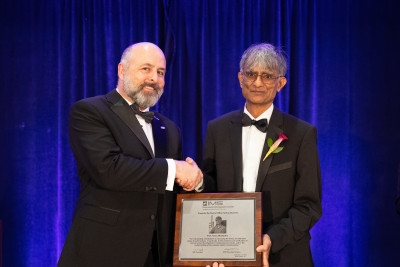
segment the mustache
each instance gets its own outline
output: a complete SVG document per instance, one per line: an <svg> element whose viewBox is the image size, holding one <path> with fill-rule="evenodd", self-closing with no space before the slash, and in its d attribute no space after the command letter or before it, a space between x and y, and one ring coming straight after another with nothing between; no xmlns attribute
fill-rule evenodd
<svg viewBox="0 0 400 267"><path fill-rule="evenodd" d="M161 89L162 91L162 88L156 84L155 83L153 84L145 82L146 83L141 84L139 87L140 91L142 91L144 87L150 87L157 91L158 93Z"/></svg>

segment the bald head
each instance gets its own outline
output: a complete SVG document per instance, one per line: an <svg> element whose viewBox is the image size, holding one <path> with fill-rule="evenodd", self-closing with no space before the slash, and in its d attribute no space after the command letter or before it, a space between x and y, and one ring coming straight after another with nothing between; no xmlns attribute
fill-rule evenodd
<svg viewBox="0 0 400 267"><path fill-rule="evenodd" d="M154 106L163 93L164 81L166 69L166 62L164 54L159 47L152 43L143 42L141 43L134 44L125 49L118 67L118 76L119 78L117 87L121 95L131 102L135 102L142 108Z"/></svg>
<svg viewBox="0 0 400 267"><path fill-rule="evenodd" d="M148 56L152 55L153 56L155 55L164 61L164 66L165 64L165 58L164 54L160 48L156 45L152 43L148 42L141 42L132 45L125 49L123 53L121 58L120 63L124 65L125 68L128 68L132 60L139 57L143 57L148 58Z"/></svg>

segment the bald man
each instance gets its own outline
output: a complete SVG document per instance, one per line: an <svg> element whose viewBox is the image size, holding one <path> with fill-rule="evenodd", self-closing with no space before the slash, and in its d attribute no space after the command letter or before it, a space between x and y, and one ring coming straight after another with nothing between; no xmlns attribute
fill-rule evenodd
<svg viewBox="0 0 400 267"><path fill-rule="evenodd" d="M81 188L80 195L76 205L71 227L57 266L172 266L175 192L179 186L188 191L195 189L202 181L202 173L191 158L181 162L182 154L180 129L171 120L156 112L150 112L149 107L154 106L162 95L165 81L166 61L163 52L153 43L140 43L129 46L124 52L118 67L118 84L116 89L107 94L80 100L72 106L69 118L69 133L70 143L76 162Z"/></svg>

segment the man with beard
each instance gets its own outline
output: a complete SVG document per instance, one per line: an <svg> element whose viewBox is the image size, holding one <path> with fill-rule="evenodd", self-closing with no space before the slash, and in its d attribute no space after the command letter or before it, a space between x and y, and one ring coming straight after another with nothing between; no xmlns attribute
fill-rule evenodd
<svg viewBox="0 0 400 267"><path fill-rule="evenodd" d="M81 188L74 214L72 224L57 266L171 266L172 260L175 191L179 185L189 192L202 182L202 173L192 159L188 158L186 162L182 160L182 153L180 129L171 120L156 112L149 112L149 107L154 106L163 93L166 64L163 52L153 43L138 43L127 48L122 55L118 68L118 84L116 89L105 95L80 100L72 106L69 118L69 135L71 147L76 161Z"/></svg>

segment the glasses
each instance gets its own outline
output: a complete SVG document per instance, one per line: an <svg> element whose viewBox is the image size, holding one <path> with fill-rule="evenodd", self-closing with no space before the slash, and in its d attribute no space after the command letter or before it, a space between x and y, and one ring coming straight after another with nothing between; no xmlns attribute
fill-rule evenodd
<svg viewBox="0 0 400 267"><path fill-rule="evenodd" d="M271 74L265 73L259 74L255 72L249 71L243 73L247 81L251 84L257 80L258 76L261 76L261 79L264 84L271 84L275 82L277 78L283 77L285 76L274 76Z"/></svg>

